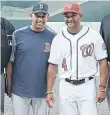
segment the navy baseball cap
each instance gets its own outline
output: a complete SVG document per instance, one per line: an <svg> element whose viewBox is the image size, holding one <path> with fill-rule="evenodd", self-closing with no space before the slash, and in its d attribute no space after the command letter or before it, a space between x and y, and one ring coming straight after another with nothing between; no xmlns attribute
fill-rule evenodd
<svg viewBox="0 0 110 115"><path fill-rule="evenodd" d="M32 12L33 13L44 13L48 14L48 5L46 3L42 2L37 2L37 3L33 5Z"/></svg>

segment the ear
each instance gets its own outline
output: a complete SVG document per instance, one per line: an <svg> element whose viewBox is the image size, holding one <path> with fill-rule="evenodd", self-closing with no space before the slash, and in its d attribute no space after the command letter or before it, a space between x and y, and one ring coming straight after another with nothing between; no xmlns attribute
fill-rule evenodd
<svg viewBox="0 0 110 115"><path fill-rule="evenodd" d="M49 18L49 14L46 14L46 20L47 22Z"/></svg>
<svg viewBox="0 0 110 115"><path fill-rule="evenodd" d="M32 17L32 13L30 13L30 17Z"/></svg>
<svg viewBox="0 0 110 115"><path fill-rule="evenodd" d="M81 12L80 15L81 19L83 16L83 14Z"/></svg>
<svg viewBox="0 0 110 115"><path fill-rule="evenodd" d="M47 18L49 18L49 14L47 14Z"/></svg>

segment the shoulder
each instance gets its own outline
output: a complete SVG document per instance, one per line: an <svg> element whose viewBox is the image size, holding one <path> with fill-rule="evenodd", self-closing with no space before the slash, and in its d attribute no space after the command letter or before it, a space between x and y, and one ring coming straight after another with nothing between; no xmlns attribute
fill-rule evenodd
<svg viewBox="0 0 110 115"><path fill-rule="evenodd" d="M53 30L53 29L46 25L45 30L46 28L46 32L54 37L58 34Z"/></svg>
<svg viewBox="0 0 110 115"><path fill-rule="evenodd" d="M102 37L100 33L92 29L91 28L92 35L95 42L97 42L102 41Z"/></svg>
<svg viewBox="0 0 110 115"><path fill-rule="evenodd" d="M109 14L105 16L104 15L103 20L107 20L110 19L110 14Z"/></svg>
<svg viewBox="0 0 110 115"><path fill-rule="evenodd" d="M7 34L12 34L13 33L15 29L12 23L8 20L2 17L1 18L1 26L3 26L3 27L7 32Z"/></svg>
<svg viewBox="0 0 110 115"><path fill-rule="evenodd" d="M9 26L13 24L8 20L2 17L1 18L1 23L6 24L4 25Z"/></svg>
<svg viewBox="0 0 110 115"><path fill-rule="evenodd" d="M110 14L109 14L107 15L106 15L102 18L101 23L101 28L105 26L106 29L106 25L107 27L110 21Z"/></svg>
<svg viewBox="0 0 110 115"><path fill-rule="evenodd" d="M89 32L92 36L96 36L101 34L97 31L91 28L89 28Z"/></svg>
<svg viewBox="0 0 110 115"><path fill-rule="evenodd" d="M94 40L94 42L95 42L102 39L101 34L97 31L89 27L88 36L89 37L91 38L88 38Z"/></svg>
<svg viewBox="0 0 110 115"><path fill-rule="evenodd" d="M62 41L62 36L63 38L62 33L61 31L59 34L58 34L54 37L52 42L58 44L60 44Z"/></svg>
<svg viewBox="0 0 110 115"><path fill-rule="evenodd" d="M20 28L15 30L12 35L13 39L17 40L23 38L20 36L24 35L22 36L29 36L24 32L28 32L29 33L28 29L29 31L29 27L27 25L26 27Z"/></svg>
<svg viewBox="0 0 110 115"><path fill-rule="evenodd" d="M28 30L29 29L28 26L26 26L15 30L13 34L14 35L18 35L22 32L24 32Z"/></svg>

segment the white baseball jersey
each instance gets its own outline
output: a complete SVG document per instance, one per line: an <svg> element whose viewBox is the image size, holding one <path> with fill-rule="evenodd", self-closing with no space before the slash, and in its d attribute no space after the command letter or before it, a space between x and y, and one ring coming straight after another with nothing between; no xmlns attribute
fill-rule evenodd
<svg viewBox="0 0 110 115"><path fill-rule="evenodd" d="M97 32L91 29L86 26L83 26L82 30L80 32L75 35L70 34L67 30L67 28L63 28L62 32L59 33L53 40L51 47L50 56L48 62L53 64L57 64L58 66L58 76L61 78L81 79L84 78L89 77L96 74L98 70L98 60L101 60L107 58L107 53L105 45L103 40L100 34Z"/></svg>

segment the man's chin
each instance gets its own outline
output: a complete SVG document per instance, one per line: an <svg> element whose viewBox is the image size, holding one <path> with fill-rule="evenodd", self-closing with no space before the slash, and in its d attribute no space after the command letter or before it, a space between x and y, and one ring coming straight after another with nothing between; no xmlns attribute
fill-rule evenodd
<svg viewBox="0 0 110 115"><path fill-rule="evenodd" d="M44 30L44 26L41 27L37 26L35 30L38 31L43 31Z"/></svg>
<svg viewBox="0 0 110 115"><path fill-rule="evenodd" d="M69 28L74 28L76 26L72 26L68 25Z"/></svg>
<svg viewBox="0 0 110 115"><path fill-rule="evenodd" d="M45 27L43 26L36 26L37 29L43 29Z"/></svg>
<svg viewBox="0 0 110 115"><path fill-rule="evenodd" d="M68 27L73 28L74 28L75 25L73 24L67 24Z"/></svg>

